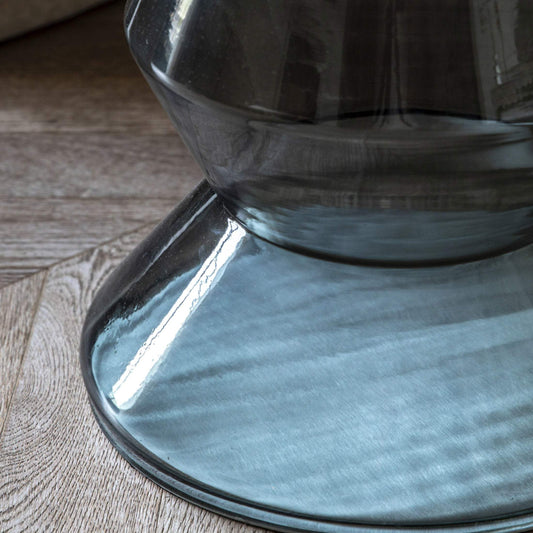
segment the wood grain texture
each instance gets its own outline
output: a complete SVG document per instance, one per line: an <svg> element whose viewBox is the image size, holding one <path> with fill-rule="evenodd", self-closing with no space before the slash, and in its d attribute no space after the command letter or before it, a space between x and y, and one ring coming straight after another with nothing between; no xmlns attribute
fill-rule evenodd
<svg viewBox="0 0 533 533"><path fill-rule="evenodd" d="M0 198L0 287L15 280L22 275L28 275L70 256L109 240L133 228L158 221L175 203L174 199L109 198L104 200L71 198L66 201L54 198L27 198L5 199Z"/></svg>
<svg viewBox="0 0 533 533"><path fill-rule="evenodd" d="M58 133L29 134L25 133L0 134L0 148L3 155L0 159L0 197L8 198L17 197L146 198L181 199L200 181L201 171L177 135L95 134L77 135Z"/></svg>
<svg viewBox="0 0 533 533"><path fill-rule="evenodd" d="M98 427L91 413L78 366L78 341L84 317L97 289L122 258L147 233L144 229L51 268L44 287L32 334L0 446L0 531L46 530L109 531L187 531L253 533L259 530L208 513L167 494L127 464L107 441Z"/></svg>
<svg viewBox="0 0 533 533"><path fill-rule="evenodd" d="M45 273L41 272L6 288L0 292L0 439L14 388L16 386L18 373L25 351L33 320L39 300Z"/></svg>
<svg viewBox="0 0 533 533"><path fill-rule="evenodd" d="M0 221L0 288L73 255L161 218L199 182L201 173L142 77L129 54L122 30L122 2L116 2L64 23L3 44L0 48Z"/></svg>
<svg viewBox="0 0 533 533"><path fill-rule="evenodd" d="M49 273L15 394L0 446L0 531L72 530L89 531L148 530L157 513L161 494L153 485L124 464L102 434L92 416L80 375L78 361L78 340L84 316L98 286L124 256L139 240L145 232L137 232L104 247L90 252L52 268Z"/></svg>
<svg viewBox="0 0 533 533"><path fill-rule="evenodd" d="M61 76L54 74L38 74L30 77L38 82L30 85L27 72L20 75L4 76L0 88L0 99L3 103L0 115L0 132L49 132L53 131L74 133L87 132L136 132L140 134L167 134L174 133L170 123L145 85L143 80L136 76L113 76L105 79L91 73L84 76L77 73L65 73ZM43 92L47 93L47 98L43 102Z"/></svg>

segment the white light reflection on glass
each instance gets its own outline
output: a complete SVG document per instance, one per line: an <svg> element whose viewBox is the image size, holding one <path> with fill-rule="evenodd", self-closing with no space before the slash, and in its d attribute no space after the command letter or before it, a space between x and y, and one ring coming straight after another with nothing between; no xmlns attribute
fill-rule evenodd
<svg viewBox="0 0 533 533"><path fill-rule="evenodd" d="M214 249L161 322L145 341L112 389L111 399L118 408L127 409L131 407L151 376L162 361L172 343L179 334L181 329L209 292L214 287L221 277L227 265L237 250L246 234L245 230L235 222L230 220L224 234Z"/></svg>
<svg viewBox="0 0 533 533"><path fill-rule="evenodd" d="M179 39L183 23L192 4L192 0L182 0L178 1L171 18L171 24L168 31L168 38L170 43L172 47L175 47Z"/></svg>

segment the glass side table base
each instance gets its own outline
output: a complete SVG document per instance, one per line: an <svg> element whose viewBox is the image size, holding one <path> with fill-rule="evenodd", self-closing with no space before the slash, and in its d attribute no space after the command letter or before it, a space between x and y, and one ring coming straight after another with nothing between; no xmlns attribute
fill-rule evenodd
<svg viewBox="0 0 533 533"><path fill-rule="evenodd" d="M229 216L214 192L204 183L155 230L114 273L94 300L82 336L81 364L92 407L105 433L126 459L161 486L197 504L236 519L282 531L348 532L431 531L476 532L526 532L533 527L533 246L483 260L453 265L413 268L368 267L318 259L286 250L255 237Z"/></svg>

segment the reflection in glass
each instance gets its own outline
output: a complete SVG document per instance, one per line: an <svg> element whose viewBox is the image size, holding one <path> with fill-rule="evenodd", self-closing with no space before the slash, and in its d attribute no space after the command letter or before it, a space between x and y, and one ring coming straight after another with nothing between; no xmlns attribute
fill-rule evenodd
<svg viewBox="0 0 533 533"><path fill-rule="evenodd" d="M120 267L94 301L82 336L82 367L91 402L105 432L128 459L164 487L212 510L275 529L332 533L448 531L455 533L525 533L533 530L533 148L533 0L129 0L126 10L126 32L137 63L206 175L206 180Z"/></svg>
<svg viewBox="0 0 533 533"><path fill-rule="evenodd" d="M155 17L150 3L136 0L127 12L132 49L143 71L213 187L225 200L226 206L247 227L263 238L289 248L350 261L393 264L416 264L469 260L516 248L533 240L533 76L529 21L533 18L532 0L283 0L171 1Z"/></svg>
<svg viewBox="0 0 533 533"><path fill-rule="evenodd" d="M101 421L128 458L169 489L235 516L265 521L276 528L333 533L361 533L360 523L375 533L435 531L455 533L512 533L532 531L533 519L527 511L533 506L533 359L530 354L533 341L533 246L478 262L433 267L395 268L367 267L317 259L283 249L246 233L232 219L208 186L204 185L143 244L132 260L118 270L118 280L104 288L99 300L84 332L84 373L88 384L99 387L91 396ZM110 394L140 352L145 354L151 367L141 393L119 404ZM127 266L151 255L144 276ZM153 338L154 353L146 349L147 338Z"/></svg>
<svg viewBox="0 0 533 533"><path fill-rule="evenodd" d="M244 230L234 221L228 219L228 227L221 239L164 318L141 346L119 379L112 388L111 399L118 409L126 409L130 407L141 392L152 374L157 370L172 344L179 335L183 326L223 275L224 269L235 253L245 234Z"/></svg>

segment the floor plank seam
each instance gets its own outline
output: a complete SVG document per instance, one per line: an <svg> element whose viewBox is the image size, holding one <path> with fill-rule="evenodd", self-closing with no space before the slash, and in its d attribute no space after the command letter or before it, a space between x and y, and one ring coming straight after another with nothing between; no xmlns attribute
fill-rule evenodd
<svg viewBox="0 0 533 533"><path fill-rule="evenodd" d="M99 137L114 137L118 136L123 137L131 137L148 139L155 137L167 137L171 139L175 139L179 142L183 142L177 131L162 133L146 133L128 132L128 130L98 130L89 128L85 130L76 129L72 130L65 129L61 130L14 130L0 130L0 137L7 136L12 137L16 135L53 135L75 137L81 136L85 137L93 134ZM0 119L0 124L4 123Z"/></svg>
<svg viewBox="0 0 533 533"><path fill-rule="evenodd" d="M64 196L59 195L53 196L46 195L46 196L37 195L33 196L3 195L0 194L0 201L26 200L30 201L37 200L49 200L66 201L70 200L81 201L100 201L104 200L119 201L134 201L136 200L145 202L148 201L169 201L168 197L162 197L158 196L154 197L146 196L126 196L122 195L112 196ZM176 205L181 201L182 197L176 197L175 200Z"/></svg>
<svg viewBox="0 0 533 533"><path fill-rule="evenodd" d="M89 128L85 129L64 127L61 129L46 129L42 128L30 130L18 130L10 129L5 126L5 122L0 121L0 136L31 135L67 135L71 137L94 135L100 137L111 136L155 138L162 138L166 137L171 138L175 137L177 142L180 142L180 138L177 133L168 132L158 133L137 133L141 130L141 125L135 125L114 129L103 129Z"/></svg>
<svg viewBox="0 0 533 533"><path fill-rule="evenodd" d="M20 377L31 339L33 335L35 323L35 319L42 300L44 289L49 272L49 267L22 279L26 279L32 276L37 276L44 273L39 290L39 293L34 304L31 316L31 325L29 329L24 343L24 347L22 356L20 359L11 394L7 402L6 411L2 426L0 428L0 450L1 448L4 432L8 422L14 397L18 388ZM17 280L17 282L21 282L23 280Z"/></svg>
<svg viewBox="0 0 533 533"><path fill-rule="evenodd" d="M77 253L69 256L64 257L44 267L38 272L33 272L26 276L17 279L4 285L0 286L0 291L12 285L32 276L37 275L43 271L47 271L63 263L81 256L103 246L110 244L117 240L147 228L154 228L159 223L161 219L157 219L135 227L119 234L115 235L111 238L101 242L94 246L81 250Z"/></svg>

